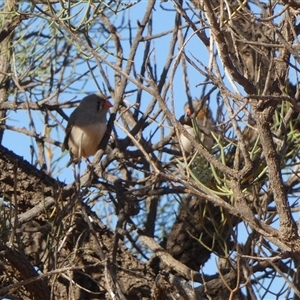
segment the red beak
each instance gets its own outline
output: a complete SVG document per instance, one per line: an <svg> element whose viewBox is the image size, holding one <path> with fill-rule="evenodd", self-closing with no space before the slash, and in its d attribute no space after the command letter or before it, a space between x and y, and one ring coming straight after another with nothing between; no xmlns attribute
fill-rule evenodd
<svg viewBox="0 0 300 300"><path fill-rule="evenodd" d="M113 107L113 105L107 100L106 100L103 106L104 109L110 109L108 108Z"/></svg>
<svg viewBox="0 0 300 300"><path fill-rule="evenodd" d="M190 116L191 115L191 111L189 107L187 110L186 108L186 116Z"/></svg>

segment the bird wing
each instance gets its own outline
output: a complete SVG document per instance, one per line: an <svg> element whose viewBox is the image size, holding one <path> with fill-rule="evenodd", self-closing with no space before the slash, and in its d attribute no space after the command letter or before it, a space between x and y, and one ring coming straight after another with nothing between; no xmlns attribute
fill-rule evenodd
<svg viewBox="0 0 300 300"><path fill-rule="evenodd" d="M71 132L76 119L77 119L77 111L78 113L77 107L72 113L69 118L68 123L66 129L66 133L62 148L62 151L69 150L68 139L69 141L70 134Z"/></svg>

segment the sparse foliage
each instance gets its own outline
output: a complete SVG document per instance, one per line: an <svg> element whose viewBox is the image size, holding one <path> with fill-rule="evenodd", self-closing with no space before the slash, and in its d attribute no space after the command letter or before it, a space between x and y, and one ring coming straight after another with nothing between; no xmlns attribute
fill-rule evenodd
<svg viewBox="0 0 300 300"><path fill-rule="evenodd" d="M0 297L17 299L300 299L299 274L300 241L298 231L299 191L299 92L298 81L299 59L299 24L300 4L296 1L242 1L220 0L164 1L7 1L1 4L0 25L0 135L0 186L1 190ZM79 99L98 91L110 97L114 103L108 123L108 131L90 165L82 163L72 171L65 168L68 156L60 153L68 116ZM185 103L196 99L202 103L190 115L195 136L179 120ZM214 124L207 133L204 120L200 125L196 122L199 111L211 112ZM192 152L185 152L181 140L182 135L191 143ZM203 134L214 140L213 147L208 146Z"/></svg>

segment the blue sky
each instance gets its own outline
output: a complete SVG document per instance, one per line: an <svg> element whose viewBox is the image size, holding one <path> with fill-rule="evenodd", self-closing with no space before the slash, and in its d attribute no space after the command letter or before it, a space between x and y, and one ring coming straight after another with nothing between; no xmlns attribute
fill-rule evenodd
<svg viewBox="0 0 300 300"><path fill-rule="evenodd" d="M157 1L154 14L153 29L153 34L168 30L172 30L174 23L174 18L175 12L162 10L162 6L166 9L170 10L174 9L172 1L161 3ZM7 131L4 135L3 145L30 161L30 146L33 141L28 137L23 134L16 133L12 131ZM184 113L182 109L187 100L183 82L183 74L180 66L174 77L173 93L174 97L175 114L178 118ZM153 51L151 59L156 60L158 73L159 75L162 71L163 66L167 57L171 33L165 37L154 40L151 45ZM209 58L208 51L203 45L201 41L189 29L188 36L188 42L185 47L185 50L188 55L194 54L203 64L207 66ZM53 150L56 159L65 156L60 161L56 171L52 175L59 178L62 181L69 183L74 180L71 166L70 168L64 168L69 158L68 153L61 153L60 148L50 145ZM82 92L75 95L71 90L67 91L59 96L59 101L62 102L68 101L76 96L76 100L81 100L87 93L97 92L97 85L91 80L76 89L81 88ZM202 84L205 78L189 66L188 73L191 93L194 98L199 97L202 91L202 86L198 84ZM125 12L125 17L130 19L132 26L136 26L138 20L141 20L148 1L141 1ZM28 128L29 121L27 112L20 111L14 112L10 111L7 123L19 127L24 127ZM94 210L98 210L107 215L107 221L114 220L113 212L108 203L108 206L96 206ZM43 123L43 119L38 112L32 112L39 132L42 134L45 130ZM125 55L128 54L130 47L126 30L121 33L121 40ZM204 271L211 275L216 272L214 256L210 262L205 265ZM56 140L63 141L64 133L61 129L52 129L51 136ZM141 46L135 58L135 64L138 71L144 54L144 50ZM142 103L140 110L144 111L151 99L151 96L144 93ZM217 101L214 95L211 99L211 108L215 116L217 106ZM77 73L83 73L88 70L87 64L83 64L78 67ZM111 82L113 82L114 76L114 72L108 68L107 73ZM247 235L245 229L241 229L240 234L241 240L246 239ZM135 101L135 94L125 99L133 104ZM151 134L156 128L150 127L144 134ZM172 101L172 95L170 92L166 101ZM131 84L128 84L128 91L135 87ZM66 115L70 115L72 110L65 110ZM170 222L175 218L175 211L170 218ZM116 15L115 23L121 22ZM102 86L102 79L97 82ZM119 129L120 136L124 135ZM181 49L176 49L177 54ZM107 56L113 61L113 57ZM66 121L62 124L66 127ZM159 140L159 134L155 138ZM76 6L75 10L81 8ZM31 25L35 27L35 23Z"/></svg>
<svg viewBox="0 0 300 300"><path fill-rule="evenodd" d="M3 145L13 150L18 154L30 161L31 159L29 146L33 143L32 139L22 134L11 131L7 131L4 136ZM165 11L161 8L161 4L166 9L173 10L173 5L171 1L162 4L158 1L155 8L153 26L153 34L166 30L172 30L174 23L174 18L175 12ZM183 83L183 74L180 66L175 75L173 89L175 113L178 118L183 114L183 107L187 100ZM168 53L171 33L165 37L154 40L151 45L153 51L151 59L157 61L157 74L161 73ZM65 102L71 99L80 100L87 94L97 91L97 87L93 80L89 80L81 86L82 93L78 93L74 94L70 89L59 95L59 102ZM136 26L138 20L141 20L144 11L147 5L147 1L141 1L125 12L125 16L131 20L132 27ZM187 52L195 54L195 49L199 49L201 60L205 62L208 58L207 53L198 39L190 30L188 34L189 40L186 46ZM7 123L14 126L28 128L29 121L27 112L21 111L12 112L11 110ZM204 79L189 66L188 71L192 97L197 97L201 96L202 86L197 87ZM55 174L62 181L73 182L73 176L71 168L66 169L64 168ZM37 112L33 112L33 116L40 135L45 132L42 116ZM54 146L49 145L54 151L56 158L64 157L59 164L61 167L68 162L68 153L61 153L60 149ZM125 56L129 51L130 47L127 36L128 32L124 31L121 34L121 41ZM136 69L139 70L143 58L144 52L141 46L135 58ZM52 130L51 135L54 140L63 141L64 133L61 129L57 130ZM151 96L144 92L140 109L142 112L151 100ZM77 67L77 73L83 73L89 70L87 64L83 64ZM109 67L106 72L109 76L109 80L113 83L114 73ZM125 97L129 103L135 103L135 95ZM31 27L28 28L28 31L36 29L36 24L32 23ZM129 82L127 90L135 89L135 87ZM81 9L78 5L74 10L74 14ZM70 115L72 110L65 110L66 115ZM169 95L166 100L170 103L172 95ZM149 128L149 135L156 128ZM120 22L117 15L114 23ZM102 85L101 77L97 84ZM214 110L216 103L210 106ZM114 60L113 57L108 56L108 59ZM98 75L97 68L94 73ZM66 127L66 121L62 124ZM176 54L180 49L176 49ZM63 120L59 116L58 120ZM145 30L144 35L147 35ZM168 130L168 125L165 129Z"/></svg>

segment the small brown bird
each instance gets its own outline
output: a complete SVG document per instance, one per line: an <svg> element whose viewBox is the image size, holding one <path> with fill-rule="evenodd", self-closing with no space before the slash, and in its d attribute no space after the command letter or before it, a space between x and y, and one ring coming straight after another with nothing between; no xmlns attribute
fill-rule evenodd
<svg viewBox="0 0 300 300"><path fill-rule="evenodd" d="M107 124L106 115L109 109L113 105L100 94L92 94L82 99L78 107L74 110L70 116L66 130L66 134L63 145L62 150L70 150L71 161L77 163L81 157L86 158L95 154L99 148L99 146L107 128Z"/></svg>
<svg viewBox="0 0 300 300"><path fill-rule="evenodd" d="M198 100L193 100L191 103L187 102L184 107L185 115L181 116L179 120L189 134L196 139L196 141L200 142L210 151L215 143L215 141L211 133L216 131L215 127L215 123L213 119L211 110L204 104L203 104ZM193 147L189 139L182 134L180 134L180 138L183 148L186 153L190 153ZM196 123L197 129L194 128L192 122L193 114L196 113L195 119ZM198 132L198 135L195 133Z"/></svg>

